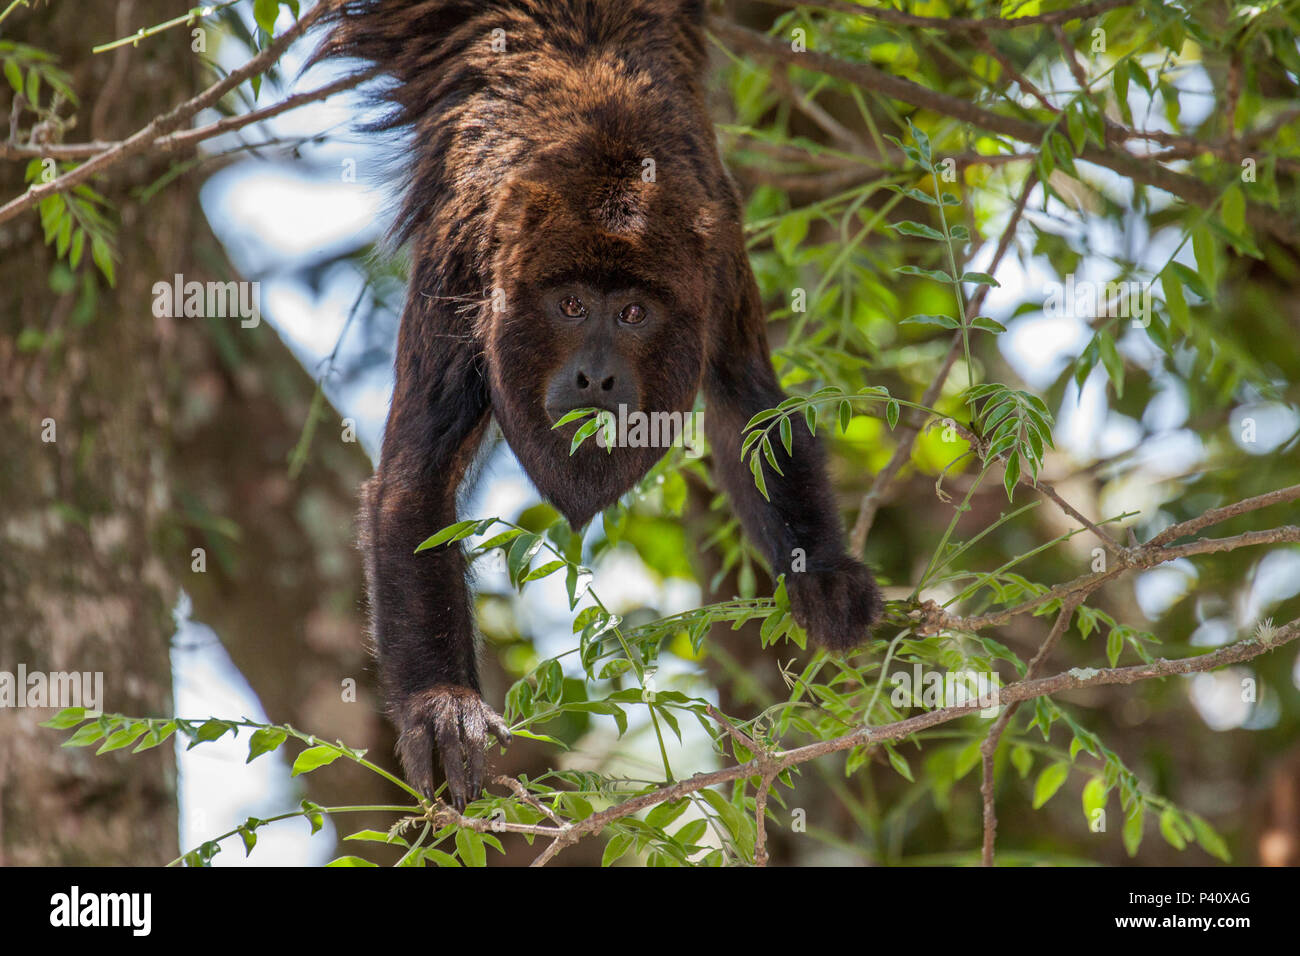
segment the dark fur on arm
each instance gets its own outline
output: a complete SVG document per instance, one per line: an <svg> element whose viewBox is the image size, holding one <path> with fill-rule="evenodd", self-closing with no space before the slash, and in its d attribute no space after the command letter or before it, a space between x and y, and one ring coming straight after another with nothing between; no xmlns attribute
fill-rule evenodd
<svg viewBox="0 0 1300 956"><path fill-rule="evenodd" d="M403 318L399 340L395 390L378 470L362 490L361 533L380 676L391 715L400 733L398 748L408 778L427 795L432 792L432 759L435 746L442 755L452 801L459 809L479 795L487 729L508 742L505 726L479 699L473 612L465 580L465 559L458 543L415 554L416 547L430 535L455 521L455 493L478 448L490 416L486 387L471 341L451 344L434 330L456 326L451 309L413 296Z"/></svg>
<svg viewBox="0 0 1300 956"><path fill-rule="evenodd" d="M787 456L780 441L772 441L782 475L763 462L767 499L758 491L747 462L741 460L742 429L753 415L784 400L769 357L759 293L742 251L734 267L745 280L714 350L704 382L707 404L706 427L716 470L749 537L765 552L775 575L784 573L794 615L815 642L835 651L845 651L861 643L880 616L884 602L869 569L844 552L842 527L826 471L825 456L818 442L801 423L794 427L792 455Z"/></svg>

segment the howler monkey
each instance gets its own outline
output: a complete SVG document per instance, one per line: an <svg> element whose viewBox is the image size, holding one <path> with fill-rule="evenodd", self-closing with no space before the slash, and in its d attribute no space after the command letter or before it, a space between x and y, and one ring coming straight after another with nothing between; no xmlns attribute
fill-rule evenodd
<svg viewBox="0 0 1300 956"><path fill-rule="evenodd" d="M396 381L378 469L361 489L361 539L380 674L406 774L429 795L436 752L457 810L480 795L488 732L507 743L508 728L480 696L473 617L462 551L455 545L414 553L423 539L455 521L456 492L493 415L527 475L576 529L631 488L664 452L662 448L603 448L593 439L569 456L573 425L551 429L558 416L580 407L687 413L701 387L715 470L746 532L786 581L795 618L818 644L840 651L860 643L881 612L881 596L868 569L842 551L842 529L818 444L804 429L794 429L793 456L774 443L783 473L766 472L767 501L739 456L743 427L753 415L784 400L770 361L762 305L744 247L739 196L720 161L703 85L706 62L703 0L352 0L341 5L318 57L348 57L384 74L381 96L392 109L378 127L410 131L410 156L395 237L411 245L411 277L397 344Z"/></svg>

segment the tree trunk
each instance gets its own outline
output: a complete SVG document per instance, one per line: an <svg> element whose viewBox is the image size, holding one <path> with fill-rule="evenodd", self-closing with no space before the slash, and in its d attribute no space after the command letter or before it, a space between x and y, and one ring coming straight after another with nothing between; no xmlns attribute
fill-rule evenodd
<svg viewBox="0 0 1300 956"><path fill-rule="evenodd" d="M351 545L354 488L368 467L359 447L318 437L312 460L296 483L288 481L286 462L306 414L313 384L268 324L242 329L237 319L154 318L152 285L179 273L199 281L232 279L197 201L202 174L184 174L143 203L135 190L156 180L176 158L144 153L94 183L120 216L116 287L110 287L86 254L72 277L45 242L34 211L0 226L0 609L0 670L103 672L104 711L157 716L173 714L169 652L173 609L182 587L194 598L194 617L215 628L274 719L372 749L375 759L390 765L391 738L377 711L362 641L357 599L360 570ZM159 864L178 856L174 755L169 745L140 754L60 747L67 734L37 727L55 711L0 708L0 864ZM65 141L123 138L211 81L183 28L96 57L90 47L175 16L176 5L158 0L114 4L53 3L15 10L3 24L4 36L55 54L82 100ZM330 769L308 778L309 796L321 803L389 803L395 795L379 778ZM24 192L24 161L0 161L0 197ZM343 704L339 683L349 677L358 683L357 703ZM10 116L12 90L3 82L0 115ZM207 570L195 571L192 552L204 547ZM20 141L27 142L33 114L20 122Z"/></svg>

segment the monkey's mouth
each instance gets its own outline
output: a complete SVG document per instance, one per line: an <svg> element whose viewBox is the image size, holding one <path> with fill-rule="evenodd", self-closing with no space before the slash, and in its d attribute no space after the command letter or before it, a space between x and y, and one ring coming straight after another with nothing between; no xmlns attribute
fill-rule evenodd
<svg viewBox="0 0 1300 956"><path fill-rule="evenodd" d="M621 420L626 421L628 416L639 411L638 406L630 406L625 403L597 401L587 405L572 405L565 403L547 402L543 404L543 410L552 428L558 431L575 432L586 423L598 417L604 418L616 425ZM570 414L575 416L563 425L557 424ZM585 414L573 415L580 412Z"/></svg>

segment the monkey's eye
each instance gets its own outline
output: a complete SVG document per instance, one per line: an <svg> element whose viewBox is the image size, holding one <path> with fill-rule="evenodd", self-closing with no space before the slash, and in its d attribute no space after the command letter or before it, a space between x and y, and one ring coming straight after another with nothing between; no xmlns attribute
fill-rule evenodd
<svg viewBox="0 0 1300 956"><path fill-rule="evenodd" d="M586 314L586 310L581 300L575 296L571 295L565 297L560 301L559 306L562 313L569 318L580 318Z"/></svg>
<svg viewBox="0 0 1300 956"><path fill-rule="evenodd" d="M646 311L640 304L629 304L621 311L620 316L621 321L630 325L636 325L642 323L646 317Z"/></svg>

